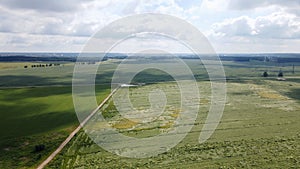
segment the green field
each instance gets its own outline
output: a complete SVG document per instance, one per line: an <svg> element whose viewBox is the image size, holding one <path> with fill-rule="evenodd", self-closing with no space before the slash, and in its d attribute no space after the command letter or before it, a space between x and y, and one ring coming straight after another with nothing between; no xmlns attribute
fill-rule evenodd
<svg viewBox="0 0 300 169"><path fill-rule="evenodd" d="M101 168L189 168L193 167L198 168L276 168L298 168L300 165L300 157L299 146L300 141L299 122L300 118L299 113L300 107L299 100L293 99L293 95L288 95L292 91L299 91L299 85L295 82L284 82L269 80L262 80L259 84L255 84L250 81L246 83L228 83L228 99L222 120L218 128L210 139L205 144L199 144L198 141L199 134L203 125L210 101L208 96L209 82L199 82L200 89L202 96L202 100L198 118L192 130L184 140L170 151L155 157L143 159L136 159L124 158L107 152L98 146L89 139L85 133L81 132L56 159L52 162L48 168L88 168L94 166ZM112 124L119 124L114 126L123 134L133 137L148 137L156 135L164 131L164 129L172 128L172 124L168 123L169 127L165 123L160 121L156 123L140 125L136 123L124 122L120 123L120 117L113 111L116 111L113 106L109 106L109 110L104 110L98 113L103 113ZM156 88L162 88L166 90L173 85L169 83L158 84L130 89L133 94L140 93L135 90L142 90L146 92ZM133 104L138 105L142 97L138 99L134 96L132 96ZM107 111L114 115L113 117L107 115ZM173 109L173 113L177 112ZM134 130L131 126L135 126Z"/></svg>
<svg viewBox="0 0 300 169"><path fill-rule="evenodd" d="M81 131L54 160L49 164L48 168L193 168L288 168L300 168L300 135L299 131L300 127L300 72L297 68L294 75L290 65L267 65L261 62L223 62L227 78L227 100L222 120L212 137L204 144L198 144L198 138L210 105L210 84L204 67L199 61L187 60L185 62L191 67L197 80L201 96L199 115L192 130L184 140L170 151L151 158L141 159L123 158L105 151L96 145ZM32 63L0 63L0 116L2 120L0 124L0 168L34 168L56 148L79 123L73 108L71 83L74 63L65 63L58 67L36 68L23 69L23 64L29 65ZM117 113L111 100L108 107L99 112L111 121L111 125L118 129L123 134L134 137L151 137L175 126L173 122L180 112L177 107L170 105L168 110L164 115L168 121L162 120L156 123L140 125L123 119ZM167 90L174 84L171 77L159 71L149 69L139 74L132 82L145 82L150 84L137 88L130 88L134 106L139 107L141 112L148 104L144 105L146 96L138 94L156 89ZM119 62L118 60L109 60L101 64L97 74L96 87L97 99L99 103L110 92L109 83L114 70ZM169 91L168 99L177 102L178 90ZM277 81L276 77L279 69L283 70L286 81ZM35 145L45 145L45 151L35 152ZM271 77L264 78L260 75L267 69ZM132 132L130 127L136 127Z"/></svg>
<svg viewBox="0 0 300 169"><path fill-rule="evenodd" d="M0 154L1 158L0 162L0 166L6 168L22 166L35 166L43 158L44 158L58 146L75 127L79 124L73 107L72 96L72 89L70 86L64 87L49 87L12 88L6 89L0 89L0 102L1 110L0 117L2 121L0 124L1 129L0 144L1 149ZM110 90L107 90L107 86L98 86L97 93L99 96L99 101L103 99L108 94ZM39 145L43 143L46 147L45 151L36 153L33 152L35 145Z"/></svg>
<svg viewBox="0 0 300 169"><path fill-rule="evenodd" d="M73 69L73 64L65 64L65 66L44 68L30 68L24 69L23 64L29 65L31 63L1 63L0 76L1 80L0 97L0 117L2 120L0 124L0 168L4 168L35 167L57 147L79 123L73 108L71 80ZM110 91L107 85L97 85L96 90L99 103ZM40 152L35 152L35 145L45 145L45 150ZM22 65L18 67L12 68L17 65Z"/></svg>

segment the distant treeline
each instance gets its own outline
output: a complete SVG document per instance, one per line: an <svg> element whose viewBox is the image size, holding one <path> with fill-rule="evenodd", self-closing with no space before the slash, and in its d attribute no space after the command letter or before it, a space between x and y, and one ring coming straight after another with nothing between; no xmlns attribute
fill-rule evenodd
<svg viewBox="0 0 300 169"><path fill-rule="evenodd" d="M41 57L25 56L1 56L0 58L0 62L18 62L16 61L25 62L39 62L37 61L44 62L62 62L60 61L68 62L74 62L76 61L76 57Z"/></svg>
<svg viewBox="0 0 300 169"><path fill-rule="evenodd" d="M251 61L261 61L270 62L281 63L300 62L300 54L245 54L234 54L230 55L219 55L220 59L223 61L248 62ZM4 56L0 54L0 62L56 62L76 62L78 57L52 56L46 56L41 57L35 56L27 56L15 55ZM101 60L97 57L92 56L83 58L82 58L77 62L82 62L93 63L110 59L123 59L127 58L128 56L127 55L119 54L108 54ZM171 57L168 55L162 55L156 54L152 55L148 54L149 55L144 55L140 56L138 55L129 57L133 59L137 58L160 59L166 59ZM177 56L183 59L193 59L200 58L196 55L186 54L186 55L181 54ZM207 55L206 55L199 56L204 59L209 59L207 60L214 58Z"/></svg>
<svg viewBox="0 0 300 169"><path fill-rule="evenodd" d="M56 66L60 66L60 64L56 63L52 64L52 63L48 64L40 64L32 65L30 66L31 68L40 67L49 67ZM25 64L24 68L28 68L29 66L28 66L26 65Z"/></svg>
<svg viewBox="0 0 300 169"><path fill-rule="evenodd" d="M220 59L223 61L229 61L242 62L259 61L271 62L280 63L287 63L294 62L292 63L299 62L300 62L300 57L283 57L277 56L273 57L267 56L255 56L251 57L245 56L220 56Z"/></svg>
<svg viewBox="0 0 300 169"><path fill-rule="evenodd" d="M300 62L300 58L276 58L278 63L282 63L293 62Z"/></svg>

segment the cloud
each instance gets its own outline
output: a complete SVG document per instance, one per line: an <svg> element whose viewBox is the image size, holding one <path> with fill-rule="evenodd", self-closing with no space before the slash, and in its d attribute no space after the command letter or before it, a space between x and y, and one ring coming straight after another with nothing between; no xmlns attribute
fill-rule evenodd
<svg viewBox="0 0 300 169"><path fill-rule="evenodd" d="M179 6L184 9L189 9L195 6L200 6L202 2L202 0L174 0L175 3Z"/></svg>
<svg viewBox="0 0 300 169"><path fill-rule="evenodd" d="M52 0L48 1L34 0L2 0L1 3L7 7L11 8L24 9L28 9L46 12L49 11L59 12L72 11L78 9L81 3L85 2L87 1L81 0Z"/></svg>
<svg viewBox="0 0 300 169"><path fill-rule="evenodd" d="M261 8L259 9L270 7L276 7L280 9L282 9L286 12L294 14L298 16L300 16L300 0L246 0L230 0L228 5L228 9L233 10L251 10Z"/></svg>
<svg viewBox="0 0 300 169"><path fill-rule="evenodd" d="M277 12L266 16L260 16L255 18L251 18L246 16L242 16L237 18L227 19L222 22L213 24L212 28L214 36L225 36L229 37L233 36L256 37L262 38L281 39L293 39L300 38L300 19L295 15L282 12Z"/></svg>
<svg viewBox="0 0 300 169"><path fill-rule="evenodd" d="M128 3L125 7L122 12L123 12L123 14L127 15L135 12L135 11L137 7L141 2L140 0L134 0L130 2L128 2Z"/></svg>
<svg viewBox="0 0 300 169"><path fill-rule="evenodd" d="M227 19L224 21L220 23L214 23L212 27L215 33L220 36L249 36L255 33L253 31L252 24L250 23L254 22L249 17L245 16L241 16L241 17L231 19Z"/></svg>
<svg viewBox="0 0 300 169"><path fill-rule="evenodd" d="M43 51L47 52L51 51L54 52L58 51L73 52L80 52L82 48L83 45L87 42L88 38L86 37L80 37L60 36L38 35L31 35L20 33L0 33L0 51L20 52L33 51Z"/></svg>
<svg viewBox="0 0 300 169"><path fill-rule="evenodd" d="M209 39L215 49L217 53L294 53L298 52L299 54L299 48L300 40L298 39L282 39L279 41L272 39L263 39L255 37L225 37L221 38L211 38Z"/></svg>
<svg viewBox="0 0 300 169"><path fill-rule="evenodd" d="M229 9L242 10L244 10L258 8L264 7L272 5L282 6L287 7L291 7L300 6L300 1L298 0L246 0L230 0L229 5L228 4Z"/></svg>
<svg viewBox="0 0 300 169"><path fill-rule="evenodd" d="M270 15L264 17L260 17L256 18L255 23L255 27L257 34L257 36L270 38L289 39L295 39L300 38L300 18L294 15L280 12L281 13L274 13Z"/></svg>
<svg viewBox="0 0 300 169"><path fill-rule="evenodd" d="M0 32L36 34L55 35L82 36L91 36L100 28L114 20L126 15L130 15L135 13L154 12L169 14L183 18L188 18L191 14L187 11L194 6L193 4L201 5L201 0L190 0L186 1L178 0L160 0L156 1L138 0L125 1L119 0L103 0L99 1L89 0L54 0L50 1L30 0L2 0L0 3L0 17L1 21L0 26Z"/></svg>
<svg viewBox="0 0 300 169"><path fill-rule="evenodd" d="M98 28L119 17L111 13L101 10L102 6L96 5L90 8L83 6L83 9L78 11L61 13L59 12L42 12L34 10L12 9L0 5L0 20L1 18L0 27L0 32L13 33L37 34L50 35L82 36L90 36L95 33ZM90 5L88 2L84 5Z"/></svg>
<svg viewBox="0 0 300 169"><path fill-rule="evenodd" d="M13 10L5 9L2 8L5 12L2 13L1 18L2 20L0 24L0 32L15 33L39 34L64 34L63 27L64 23L68 20L68 17L65 17L64 19L57 17L52 16L38 15L34 12L31 11L29 12L20 13Z"/></svg>
<svg viewBox="0 0 300 169"><path fill-rule="evenodd" d="M48 1L36 0L0 0L0 51L18 49L26 50L27 49L36 50L49 48L54 50L76 48L82 44L85 40L92 35L99 29L119 18L134 14L147 12L169 14L184 19L198 27L201 31L206 32L209 38L213 38L223 43L218 45L221 48L225 46L230 49L236 50L234 42L243 42L245 48L249 47L249 43L253 43L252 39L261 39L254 42L273 42L275 47L277 42L287 41L300 42L293 39L300 38L299 32L300 0L234 0L158 0L154 1L144 0L55 0ZM180 29L180 25L176 25L176 29ZM120 28L120 35L122 35L122 28ZM285 46L288 51L290 46Z"/></svg>

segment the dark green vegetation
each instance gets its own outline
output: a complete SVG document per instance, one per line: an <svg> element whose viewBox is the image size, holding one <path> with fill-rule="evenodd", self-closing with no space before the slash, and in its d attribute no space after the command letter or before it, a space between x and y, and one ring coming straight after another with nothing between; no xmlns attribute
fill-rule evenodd
<svg viewBox="0 0 300 169"><path fill-rule="evenodd" d="M6 89L0 89L0 101L1 111L0 116L1 120L0 127L0 149L1 147L0 156L0 166L6 168L24 166L34 166L43 158L44 158L55 149L78 124L78 120L74 111L72 100L72 92L70 86L62 87L49 87L12 88ZM106 90L107 86L98 86L97 93L99 96L99 101L110 92ZM35 151L35 145L45 145L45 149L42 151Z"/></svg>
<svg viewBox="0 0 300 169"><path fill-rule="evenodd" d="M77 124L72 106L71 89L70 87L42 87L38 88L20 88L0 89L0 100L1 111L0 115L1 119L0 127L1 137L0 145L1 149L0 153L1 159L0 165L4 168L27 166L32 166L34 165L48 154L56 147L60 144L60 143ZM45 149L39 152L35 151L35 146L40 145L41 144L45 145Z"/></svg>
<svg viewBox="0 0 300 169"><path fill-rule="evenodd" d="M0 168L8 168L31 167L36 166L56 148L57 148L73 129L79 124L73 106L71 80L73 64L64 64L63 66L47 68L24 69L22 65L27 63L12 63L13 68L8 65L5 68L3 63L0 72L1 85L0 92L0 117L1 121L0 126ZM109 93L108 86L97 85L96 90L98 96L99 102ZM36 146L44 145L44 149L38 149L41 151L36 151Z"/></svg>
<svg viewBox="0 0 300 169"><path fill-rule="evenodd" d="M279 168L299 168L300 156L299 150L300 140L299 131L300 111L300 80L299 63L287 63L289 64L271 63L254 60L249 62L239 62L227 61L223 62L228 82L228 99L222 121L215 133L209 141L203 144L198 144L197 140L207 112L209 103L209 93L203 92L204 99L200 103L202 107L199 117L191 133L177 146L168 152L149 159L129 159L110 154L96 145L81 131L49 166L49 168L91 167L96 166L100 168L182 168L243 168L273 168L280 166ZM1 120L0 127L0 168L34 168L56 148L79 123L73 108L71 83L74 63L63 62L60 66L32 68L24 69L24 64L29 65L37 63L16 63L12 66L7 63L0 63L0 116ZM168 81L173 81L172 77L157 70L149 69L137 75L133 82L137 83L145 81L149 83L162 82L154 85L162 85ZM200 85L200 91L205 91L209 87L208 76L202 63L188 58L185 62L191 67ZM109 84L113 71L121 60L108 60L100 65L99 71L96 82L98 84ZM98 85L96 89L99 103L110 91L109 85ZM277 75L281 68L286 81L277 81ZM268 72L268 77L261 77L264 71ZM109 106L106 112L112 111L114 106ZM295 65L295 74L292 70L293 64ZM138 62L131 61L132 66ZM52 62L43 62L47 64Z"/></svg>

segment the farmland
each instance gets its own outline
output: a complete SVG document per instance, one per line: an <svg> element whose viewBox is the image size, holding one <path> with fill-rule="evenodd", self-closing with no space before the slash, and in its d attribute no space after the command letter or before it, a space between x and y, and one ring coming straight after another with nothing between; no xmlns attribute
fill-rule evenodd
<svg viewBox="0 0 300 169"><path fill-rule="evenodd" d="M291 65L285 65L271 64L257 61L247 62L223 61L227 79L227 100L223 117L217 129L210 139L205 144L199 144L198 139L210 105L210 83L204 66L200 62L189 59L185 61L191 68L195 75L201 96L199 113L192 129L182 142L167 152L151 158L138 159L121 157L108 152L98 146L82 131L72 139L65 149L49 164L48 168L122 168L223 168L274 168L278 166L282 168L298 168L300 164L300 135L299 131L300 89L300 73L297 68L293 75ZM34 168L56 148L79 123L73 108L71 83L74 63L64 61L61 66L40 68L24 68L24 65L37 64L34 62L21 62L17 63L0 63L0 99L1 113L0 168ZM137 75L132 82L137 83L142 82L148 85L128 89L133 106L137 107L137 113L144 112L146 108L150 106L147 101L148 94L158 89L165 92L169 104L161 117L152 123L142 123L138 120L130 121L123 118L118 113L112 99L98 113L103 115L113 127L123 134L131 137L142 138L151 137L165 132L175 126L174 120L180 115L181 110L177 107L179 92L176 83L172 82L173 78L157 70L145 70ZM100 64L96 81L97 102L101 102L110 92L110 82L113 71L120 61L111 59ZM286 81L280 81L276 80L279 69L283 70ZM35 145L45 145L45 150L38 152L34 150ZM260 76L266 69L269 73L269 77L265 78ZM122 88L115 94L120 97L125 94Z"/></svg>
<svg viewBox="0 0 300 169"><path fill-rule="evenodd" d="M0 168L8 168L31 167L37 166L39 162L55 149L79 123L73 109L71 80L73 64L68 63L61 67L43 68L36 68L24 69L23 66L30 63L19 62L21 63L1 63L2 67L1 72L0 106L1 128L0 145L1 149L0 154ZM109 92L107 85L98 85L95 90L99 94L98 98L100 102ZM40 152L35 152L35 145L45 145L45 150Z"/></svg>
<svg viewBox="0 0 300 169"><path fill-rule="evenodd" d="M209 100L207 90L210 84L207 82L199 82L200 90L202 93L202 103L198 117L192 130L182 142L168 152L159 155L155 157L143 159L130 159L111 154L100 148L82 132L73 140L60 156L49 165L49 168L84 168L94 166L101 168L178 168L187 168L191 167L202 168L231 168L235 167L262 168L268 167L273 168L279 166L284 168L295 167L299 166L300 155L299 148L300 138L299 127L299 110L300 108L299 101L292 98L288 93L297 90L298 84L294 82L289 82L284 86L291 86L282 88L282 82L270 80L271 81L260 81L261 84L254 84L250 81L246 83L227 83L228 87L228 99L222 120L218 128L210 139L205 144L198 144L198 138L208 110L208 105L204 103ZM158 125L148 125L140 126L136 124L123 123L116 127L121 133L129 136L138 138L154 136L162 132L167 128L172 128L172 123L167 126L163 122L155 123ZM135 89L130 89L133 94L138 90L149 91L150 89L159 88L167 89L174 84L170 83L164 84L156 84ZM108 118L112 123L117 122L120 117ZM110 106L108 110L101 110L105 112L109 111L114 113L115 108ZM131 100L139 100L133 96ZM263 94L259 91L264 90ZM143 126L143 130L139 129ZM131 128L136 125L136 128Z"/></svg>

